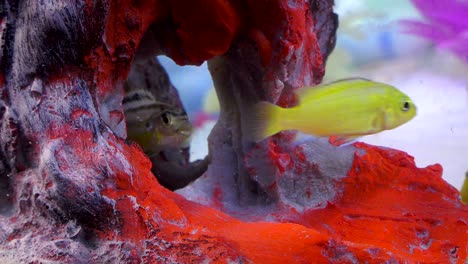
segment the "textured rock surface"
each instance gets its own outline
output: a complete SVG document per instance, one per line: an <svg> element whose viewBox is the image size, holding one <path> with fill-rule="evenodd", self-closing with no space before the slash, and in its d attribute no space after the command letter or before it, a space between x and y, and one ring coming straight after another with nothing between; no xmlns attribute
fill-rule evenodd
<svg viewBox="0 0 468 264"><path fill-rule="evenodd" d="M332 14L330 1L265 1L209 1L86 1L64 2L2 1L1 17L2 51L1 55L0 102L0 262L135 263L245 262L249 263L320 262L344 263L396 261L462 263L466 257L468 209L458 201L458 193L440 178L440 165L419 170L405 153L358 144L340 149L332 148L322 142L306 141L292 146L292 134L286 132L257 146L242 139L242 117L245 106L259 100L268 100L286 106L294 104L295 99L291 92L298 87L319 82L323 74L323 61L333 47L336 19ZM182 192L186 197L212 205L215 209L194 203L161 187L150 171L151 163L137 147L124 141L125 129L121 105L123 85L134 53L142 37L147 54L166 53L180 63L199 63L208 58L222 105L221 118L209 140L213 161L206 176ZM216 209L221 209L246 219L269 222L243 222Z"/></svg>

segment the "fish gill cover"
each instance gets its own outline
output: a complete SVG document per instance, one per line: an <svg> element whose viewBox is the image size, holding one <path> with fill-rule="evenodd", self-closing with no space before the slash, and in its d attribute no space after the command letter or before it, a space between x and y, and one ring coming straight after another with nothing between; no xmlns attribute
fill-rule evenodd
<svg viewBox="0 0 468 264"><path fill-rule="evenodd" d="M249 106L261 100L267 100L284 107L295 104L294 89L320 83L326 59L334 47L337 18L333 13L333 2L325 0L293 1L246 0L242 1L132 1L128 0L71 2L67 1L42 2L26 1L2 1L0 27L2 38L0 92L0 259L2 263L227 263L307 263L416 262L463 263L467 256L468 208L459 202L459 193L441 178L442 169L438 164L418 169L412 157L403 152L359 143L339 148L320 141L306 141L293 145L293 134L287 131L256 145L243 139L241 116ZM209 139L212 161L205 175L188 187L174 193L162 187L151 172L151 163L138 146L126 141L125 121L122 106L123 86L137 47L144 51L140 55L166 54L180 64L199 64L207 59L220 100L221 116Z"/></svg>

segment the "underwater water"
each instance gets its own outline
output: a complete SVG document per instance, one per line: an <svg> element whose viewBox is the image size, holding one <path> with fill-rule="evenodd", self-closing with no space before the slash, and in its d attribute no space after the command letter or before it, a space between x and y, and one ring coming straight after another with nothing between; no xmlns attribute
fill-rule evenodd
<svg viewBox="0 0 468 264"><path fill-rule="evenodd" d="M467 50L468 4L466 0L350 1L330 0L278 1L121 1L3 1L2 9L2 71L0 81L0 263L389 263L465 263L468 253L468 179L465 184L466 196L457 191L467 168Z"/></svg>
<svg viewBox="0 0 468 264"><path fill-rule="evenodd" d="M395 1L372 1L368 0L356 1L337 0L335 9L339 16L340 23L337 34L337 44L327 62L326 74L323 83L350 77L362 77L393 85L410 96L417 107L418 113L414 119L398 128L359 138L359 140L370 144L403 150L415 158L417 166L422 167L437 163L443 166L443 178L459 190L462 185L465 173L468 169L468 73L468 60L459 52L454 52L433 40L424 38L413 32L408 32L408 25L403 21L426 21L421 11L410 1L401 0ZM211 78L205 63L199 67L191 66L179 67L167 57L161 56L160 61L168 71L172 81L179 91L181 98L192 121L196 123L196 128L192 137L191 160L203 158L208 152L206 139L216 120L216 113L219 109L214 92ZM450 17L451 10L447 8L445 15ZM454 41L465 41L454 36Z"/></svg>

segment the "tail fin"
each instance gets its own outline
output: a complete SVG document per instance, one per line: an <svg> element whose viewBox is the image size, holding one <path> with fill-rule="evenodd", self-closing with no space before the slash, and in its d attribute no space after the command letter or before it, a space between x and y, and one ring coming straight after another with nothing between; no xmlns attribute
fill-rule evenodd
<svg viewBox="0 0 468 264"><path fill-rule="evenodd" d="M246 109L244 113L242 127L244 138L257 142L262 140L283 130L280 125L280 114L283 109L280 107L275 105L268 102L262 101Z"/></svg>

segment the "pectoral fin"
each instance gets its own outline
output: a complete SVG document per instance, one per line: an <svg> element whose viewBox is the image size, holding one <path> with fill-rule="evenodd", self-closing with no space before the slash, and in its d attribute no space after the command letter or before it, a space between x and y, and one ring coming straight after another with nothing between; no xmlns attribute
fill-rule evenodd
<svg viewBox="0 0 468 264"><path fill-rule="evenodd" d="M330 144L336 146L340 146L350 144L356 141L360 136L358 135L345 135L347 136L341 135L338 135L334 136L330 136L328 141L329 141Z"/></svg>

